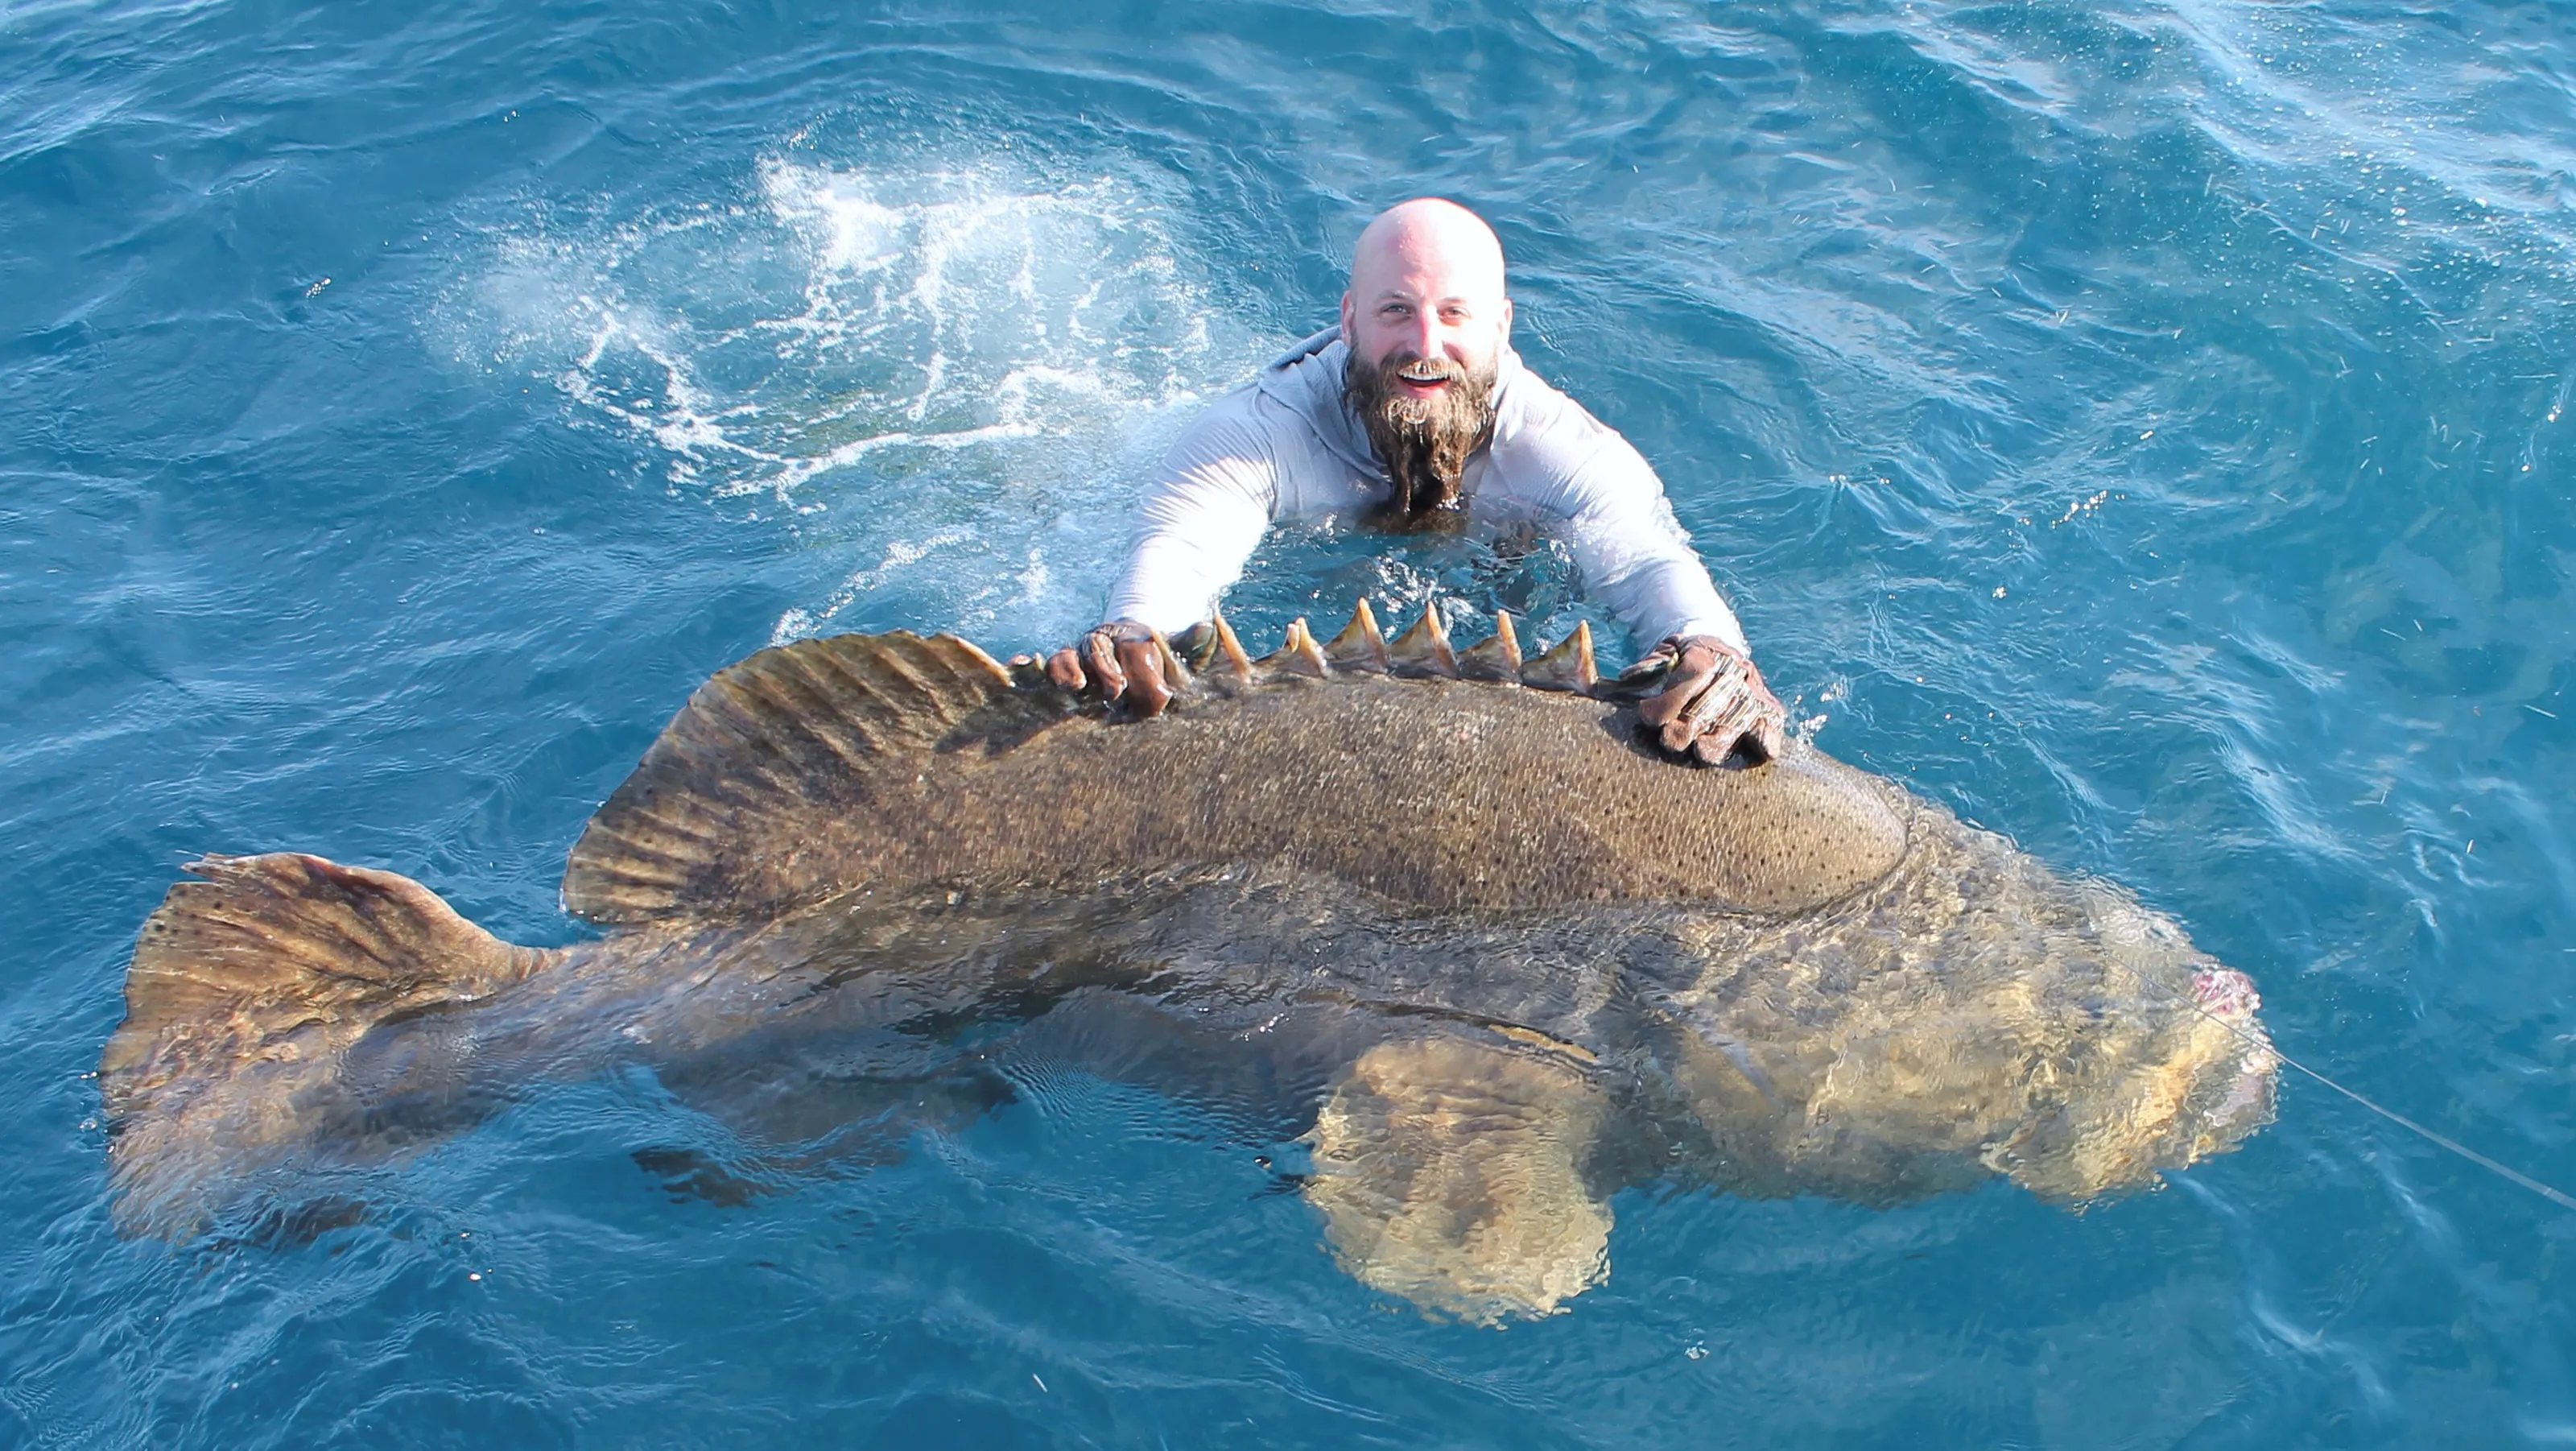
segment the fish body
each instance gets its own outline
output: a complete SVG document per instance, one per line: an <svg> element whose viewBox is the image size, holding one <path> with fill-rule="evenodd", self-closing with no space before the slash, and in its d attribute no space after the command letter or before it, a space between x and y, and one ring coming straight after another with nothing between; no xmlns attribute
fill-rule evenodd
<svg viewBox="0 0 2576 1451"><path fill-rule="evenodd" d="M142 1232L188 1232L267 1167L328 1154L365 1158L448 1132L529 1085L639 1062L730 1107L754 1133L802 1142L938 1082L971 1115L1000 1056L1038 1052L1179 1094L1260 1102L1315 1149L1304 1191L1346 1267L1430 1310L1480 1321L1551 1311L1605 1274L1610 1193L1647 1178L1888 1202L2002 1175L2064 1203L2131 1189L2232 1145L2270 1116L2274 1065L2250 985L2118 888L2055 874L2002 838L1804 744L1748 769L1683 767L1658 757L1619 703L1514 684L1518 649L1437 650L1432 678L1407 678L1401 649L1333 667L1301 627L1265 671L1232 647L1162 719L1124 722L953 637L846 636L765 650L703 686L586 829L566 869L564 905L605 935L547 952L500 943L407 879L291 854L206 860L145 924L128 979L129 1016L102 1057L121 1222Z"/></svg>

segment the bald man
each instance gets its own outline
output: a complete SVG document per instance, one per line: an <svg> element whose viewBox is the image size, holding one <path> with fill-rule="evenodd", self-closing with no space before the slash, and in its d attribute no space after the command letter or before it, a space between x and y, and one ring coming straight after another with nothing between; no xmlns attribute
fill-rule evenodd
<svg viewBox="0 0 2576 1451"><path fill-rule="evenodd" d="M1140 718L1159 714L1177 683L1164 675L1156 638L1207 620L1275 519L1340 513L1389 532L1455 528L1468 517L1537 525L1568 545L1587 591L1653 647L1628 675L1661 678L1639 711L1670 752L1715 763L1734 753L1763 761L1780 751L1786 715L1753 665L1742 629L1675 521L1657 475L1631 445L1526 368L1508 344L1512 313L1500 240L1476 214L1443 199L1406 201L1375 218L1359 238L1337 328L1307 338L1193 423L1168 453L1143 509L1142 527L1101 626L1048 662L1058 682L1121 702Z"/></svg>

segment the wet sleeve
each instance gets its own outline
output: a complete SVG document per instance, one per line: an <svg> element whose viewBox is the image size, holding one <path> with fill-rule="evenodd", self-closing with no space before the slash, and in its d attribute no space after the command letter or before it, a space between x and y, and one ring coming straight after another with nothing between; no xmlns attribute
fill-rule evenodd
<svg viewBox="0 0 2576 1451"><path fill-rule="evenodd" d="M1258 392L1246 390L1219 402L1190 426L1172 446L1146 496L1133 546L1107 606L1108 619L1133 619L1170 634L1210 618L1221 593L1235 581L1268 528L1277 509L1279 472L1270 420L1261 414Z"/></svg>
<svg viewBox="0 0 2576 1451"><path fill-rule="evenodd" d="M1659 479L1642 455L1616 432L1586 418L1589 449L1564 469L1552 491L1557 533L1572 554L1588 595L1623 620L1641 649L1671 635L1711 634L1750 654L1741 626L1676 520Z"/></svg>

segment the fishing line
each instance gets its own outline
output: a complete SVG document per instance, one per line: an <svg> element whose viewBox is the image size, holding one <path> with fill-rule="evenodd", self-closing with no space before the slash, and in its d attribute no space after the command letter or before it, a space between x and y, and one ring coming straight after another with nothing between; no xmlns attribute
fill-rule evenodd
<svg viewBox="0 0 2576 1451"><path fill-rule="evenodd" d="M2285 1053L2275 1045L2209 1010L2193 996L2181 995L2195 1011L2248 1044L2385 1119L2564 1208L2576 1210L2576 1197L2542 1182L2388 1108Z"/></svg>

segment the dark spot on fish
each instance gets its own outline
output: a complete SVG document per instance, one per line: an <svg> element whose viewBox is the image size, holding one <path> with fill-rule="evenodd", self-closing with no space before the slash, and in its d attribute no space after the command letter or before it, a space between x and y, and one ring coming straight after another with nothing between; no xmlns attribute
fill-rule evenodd
<svg viewBox="0 0 2576 1451"><path fill-rule="evenodd" d="M217 1236L206 1247L219 1252L240 1249L275 1251L299 1248L313 1244L331 1231L354 1227L367 1221L368 1207L362 1200L334 1195L265 1210L238 1234Z"/></svg>
<svg viewBox="0 0 2576 1451"><path fill-rule="evenodd" d="M779 1191L778 1187L747 1178L693 1149L678 1147L649 1147L632 1151L631 1157L641 1170L657 1178L674 1203L696 1200L727 1208L739 1208Z"/></svg>

